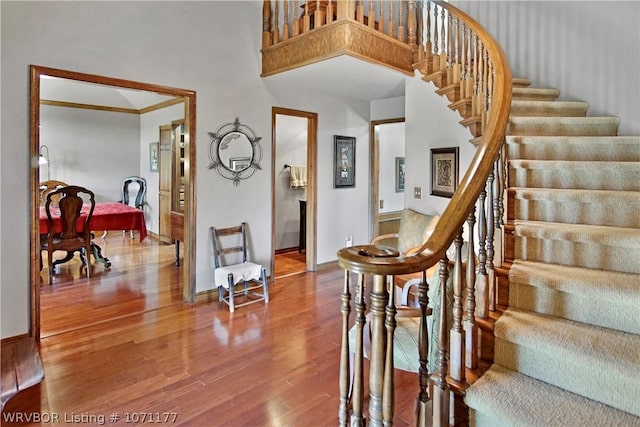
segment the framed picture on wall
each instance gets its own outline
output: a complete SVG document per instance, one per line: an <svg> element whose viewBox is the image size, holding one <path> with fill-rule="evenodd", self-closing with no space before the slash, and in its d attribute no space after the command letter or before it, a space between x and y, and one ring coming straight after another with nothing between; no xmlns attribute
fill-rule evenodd
<svg viewBox="0 0 640 427"><path fill-rule="evenodd" d="M395 192L403 192L405 188L405 157L395 157Z"/></svg>
<svg viewBox="0 0 640 427"><path fill-rule="evenodd" d="M459 147L446 148L431 149L431 195L451 198L456 190L458 182L458 165Z"/></svg>
<svg viewBox="0 0 640 427"><path fill-rule="evenodd" d="M334 144L335 148L334 157L334 188L355 187L355 145L356 139L353 137L334 135Z"/></svg>
<svg viewBox="0 0 640 427"><path fill-rule="evenodd" d="M149 151L150 157L149 155L150 163L150 171L153 172L158 172L159 170L159 143L157 142L153 142L149 144Z"/></svg>

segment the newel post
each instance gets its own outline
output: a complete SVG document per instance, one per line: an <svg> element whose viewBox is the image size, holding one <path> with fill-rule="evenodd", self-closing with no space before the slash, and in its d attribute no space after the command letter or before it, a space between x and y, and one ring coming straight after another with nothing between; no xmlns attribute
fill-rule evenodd
<svg viewBox="0 0 640 427"><path fill-rule="evenodd" d="M262 10L263 18L262 43L263 48L267 47L271 45L271 30L270 26L271 18L271 0L263 0L263 12Z"/></svg>

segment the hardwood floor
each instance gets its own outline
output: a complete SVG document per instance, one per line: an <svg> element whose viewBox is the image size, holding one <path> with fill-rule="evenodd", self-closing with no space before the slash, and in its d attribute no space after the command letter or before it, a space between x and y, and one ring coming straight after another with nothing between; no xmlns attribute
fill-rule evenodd
<svg viewBox="0 0 640 427"><path fill-rule="evenodd" d="M2 413L2 425L38 425L30 422L10 423L9 417L37 413L59 416L62 424L73 417L84 417L85 425L114 424L139 424L143 413L153 414L155 424L167 417L167 424L187 426L318 426L337 425L339 356L341 337L340 297L344 272L338 268L289 276L270 282L270 303L242 307L232 314L215 299L201 298L194 305L175 302L172 268L172 246L149 246L111 259L118 269L92 277L89 283L55 283L45 301L50 326L49 335L41 339L40 351L45 373L43 382L21 392L7 403ZM417 391L417 375L396 370L396 426L413 424L413 404ZM85 287L77 293L67 289ZM61 304L69 304L69 309L61 310ZM64 311L65 315L55 316L56 311ZM78 304L73 298L87 299ZM116 247L110 236L108 245ZM119 414L116 422L111 414Z"/></svg>
<svg viewBox="0 0 640 427"><path fill-rule="evenodd" d="M286 252L275 254L275 265L274 278L282 278L291 275L302 273L306 271L306 253L300 253L296 250L292 250Z"/></svg>

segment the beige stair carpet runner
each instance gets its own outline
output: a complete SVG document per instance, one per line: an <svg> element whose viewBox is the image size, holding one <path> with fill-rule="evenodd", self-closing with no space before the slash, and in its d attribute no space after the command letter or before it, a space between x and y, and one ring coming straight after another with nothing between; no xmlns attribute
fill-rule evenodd
<svg viewBox="0 0 640 427"><path fill-rule="evenodd" d="M471 424L479 426L640 426L640 271L640 136L617 136L618 119L614 117L586 117L586 103L557 101L560 90L514 87L512 108L506 139L506 162L508 169L508 196L512 201L508 219L515 229L515 259L509 273L509 307L496 322L494 365L467 390L465 401L470 408Z"/></svg>

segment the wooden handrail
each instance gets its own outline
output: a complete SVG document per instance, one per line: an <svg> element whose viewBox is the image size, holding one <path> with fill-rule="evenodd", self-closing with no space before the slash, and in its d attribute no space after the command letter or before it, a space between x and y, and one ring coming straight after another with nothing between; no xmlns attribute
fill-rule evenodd
<svg viewBox="0 0 640 427"><path fill-rule="evenodd" d="M397 257L375 255L371 256L366 252L371 250L364 246L354 246L338 250L339 265L343 268L356 272L391 275L404 274L424 270L434 265L442 258L474 206L480 193L484 189L487 178L493 169L495 160L501 148L510 111L512 93L511 88L512 76L506 57L502 49L487 31L468 15L444 1L433 1L438 5L459 17L477 36L483 43L494 66L493 87L491 115L477 146L476 152L468 168L451 200L445 209L433 233L422 245L409 250L405 256Z"/></svg>

